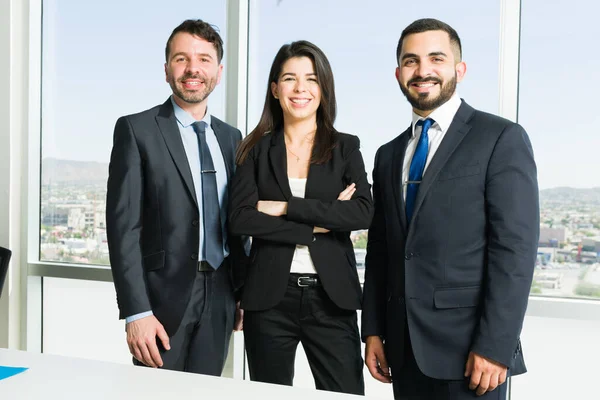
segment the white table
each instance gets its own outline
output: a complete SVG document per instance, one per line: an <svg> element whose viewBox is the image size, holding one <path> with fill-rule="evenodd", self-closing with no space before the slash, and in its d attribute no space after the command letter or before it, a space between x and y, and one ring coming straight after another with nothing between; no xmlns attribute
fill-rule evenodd
<svg viewBox="0 0 600 400"><path fill-rule="evenodd" d="M357 396L239 380L124 365L120 364L11 350L0 349L0 365L14 367L29 367L27 371L0 381L0 400L50 400L54 399L67 400L96 399L100 400L139 399L151 400L200 399L223 400L230 399L251 400L249 399L305 400L366 399L367 397Z"/></svg>

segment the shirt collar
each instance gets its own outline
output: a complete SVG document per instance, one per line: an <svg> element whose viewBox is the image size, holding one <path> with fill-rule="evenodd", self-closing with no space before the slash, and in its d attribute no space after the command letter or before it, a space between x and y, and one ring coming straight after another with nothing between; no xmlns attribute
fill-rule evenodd
<svg viewBox="0 0 600 400"><path fill-rule="evenodd" d="M175 116L180 125L185 129L190 126L197 121L187 112L180 107L174 100L171 95L171 100L173 107ZM208 107L205 114L205 116L201 119L210 127L211 125L211 116L208 112Z"/></svg>
<svg viewBox="0 0 600 400"><path fill-rule="evenodd" d="M449 100L436 109L429 115L425 117L420 116L413 111L412 116L412 134L414 137L415 127L418 121L430 118L434 120L443 133L447 131L453 119L461 104L461 100L456 91Z"/></svg>

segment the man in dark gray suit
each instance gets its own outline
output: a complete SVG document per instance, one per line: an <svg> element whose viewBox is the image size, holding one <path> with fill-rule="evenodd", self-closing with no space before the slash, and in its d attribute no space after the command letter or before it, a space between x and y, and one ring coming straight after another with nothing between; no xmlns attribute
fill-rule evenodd
<svg viewBox="0 0 600 400"><path fill-rule="evenodd" d="M526 308L536 258L539 229L538 186L532 148L526 132L518 124L474 109L458 97L455 85L465 77L466 65L462 60L460 40L455 30L440 20L422 19L414 22L404 30L398 44L396 77L404 94L413 107L412 124L405 132L378 150L373 174L374 216L368 240L362 321L362 335L366 342L366 363L373 377L383 382L393 381L395 399L464 399L481 396L487 399L504 399L506 395L505 377L526 372L519 338Z"/></svg>
<svg viewBox="0 0 600 400"><path fill-rule="evenodd" d="M236 314L235 292L240 287L246 260L242 239L227 235L226 217L228 198L228 184L234 172L234 154L242 133L207 113L207 98L221 79L223 48L222 39L212 26L200 20L187 20L175 29L167 41L165 72L173 94L164 104L140 113L119 118L116 124L109 173L107 200L107 231L111 265L121 319L126 318L127 341L135 364L214 375L221 375ZM241 328L241 312L235 327Z"/></svg>

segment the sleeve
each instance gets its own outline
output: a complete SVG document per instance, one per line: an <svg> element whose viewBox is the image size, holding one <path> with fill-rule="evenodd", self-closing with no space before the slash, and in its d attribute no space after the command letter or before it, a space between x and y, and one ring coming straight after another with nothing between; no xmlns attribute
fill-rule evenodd
<svg viewBox="0 0 600 400"><path fill-rule="evenodd" d="M261 239L292 244L309 245L313 240L313 226L297 222L289 221L285 218L272 216L259 212L256 207L259 200L258 189L255 176L256 165L255 160L255 149L252 149L243 164L238 166L231 185L231 190L229 220L229 227L232 235L247 235Z"/></svg>
<svg viewBox="0 0 600 400"><path fill-rule="evenodd" d="M125 318L126 324L128 324L137 320L140 319L153 315L153 311L149 310L151 311L148 311L129 316Z"/></svg>
<svg viewBox="0 0 600 400"><path fill-rule="evenodd" d="M113 145L109 167L106 213L107 235L111 267L121 318L148 311L151 307L144 278L140 241L142 225L143 195L143 175L142 162L132 126L126 117L122 117L116 122Z"/></svg>
<svg viewBox="0 0 600 400"><path fill-rule="evenodd" d="M359 149L360 143L357 137L352 136L352 143L347 144L349 148L345 157L344 181L356 184L356 191L351 200L345 201L336 200L330 201L292 197L288 200L287 216L288 220L296 221L313 226L323 227L331 231L349 231L369 228L373 215L373 203L371 195L371 187L368 181L362 156Z"/></svg>
<svg viewBox="0 0 600 400"><path fill-rule="evenodd" d="M386 298L387 289L386 285L387 267L388 263L387 258L387 245L384 206L382 200L381 183L378 178L380 174L379 160L381 149L377 153L375 158L373 178L374 216L368 234L367 250L365 262L365 278L364 282L361 330L361 334L363 341L369 336L385 336Z"/></svg>
<svg viewBox="0 0 600 400"><path fill-rule="evenodd" d="M490 159L486 181L486 209L488 217L488 228L487 267L485 271L482 313L471 350L505 365L510 366L515 353L525 314L535 263L539 233L539 209L537 175L532 147L525 131L516 123L505 129L500 136Z"/></svg>

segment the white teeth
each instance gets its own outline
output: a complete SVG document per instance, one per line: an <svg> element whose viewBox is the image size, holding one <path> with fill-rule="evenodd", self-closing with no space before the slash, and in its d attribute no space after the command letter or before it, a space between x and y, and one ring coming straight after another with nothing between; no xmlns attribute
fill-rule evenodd
<svg viewBox="0 0 600 400"><path fill-rule="evenodd" d="M426 83L422 84L417 84L418 87L431 87L435 85L434 83Z"/></svg>
<svg viewBox="0 0 600 400"><path fill-rule="evenodd" d="M296 104L305 104L309 102L309 100L307 99L292 99L291 101Z"/></svg>

